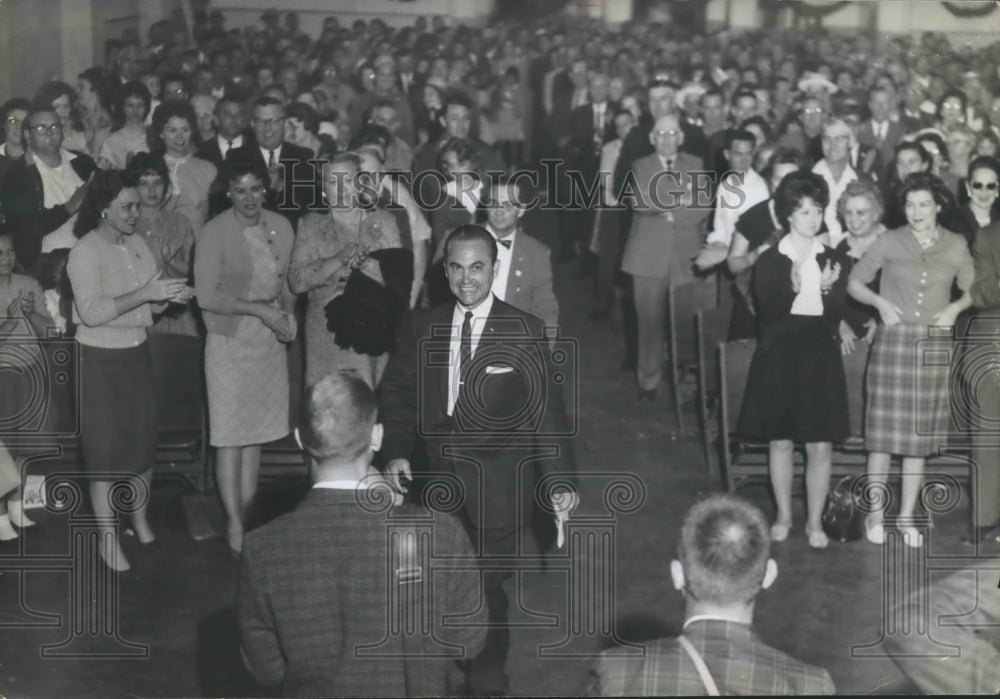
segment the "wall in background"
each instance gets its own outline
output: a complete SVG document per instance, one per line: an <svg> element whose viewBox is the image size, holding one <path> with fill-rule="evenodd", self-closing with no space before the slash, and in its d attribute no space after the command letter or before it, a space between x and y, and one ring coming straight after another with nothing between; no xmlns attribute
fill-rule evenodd
<svg viewBox="0 0 1000 699"><path fill-rule="evenodd" d="M300 27L315 38L319 35L324 17L336 14L342 24L349 24L357 19L369 20L378 16L391 26L411 25L419 15L430 17L436 15L447 17L450 22L480 25L486 22L494 10L496 0L339 0L335 3L325 0L297 0L293 3L280 4L272 0L213 0L211 7L225 12L226 27L243 27L258 21L264 10L278 6L281 11L296 10L300 18Z"/></svg>

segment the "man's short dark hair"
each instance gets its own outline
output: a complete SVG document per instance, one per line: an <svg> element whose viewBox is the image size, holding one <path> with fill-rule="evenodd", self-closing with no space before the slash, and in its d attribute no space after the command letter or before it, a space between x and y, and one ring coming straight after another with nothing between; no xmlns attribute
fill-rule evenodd
<svg viewBox="0 0 1000 699"><path fill-rule="evenodd" d="M358 458L369 448L372 428L376 422L377 408L374 392L358 374L351 370L341 370L324 377L307 388L303 397L302 420L299 433L303 448L317 461L348 461Z"/></svg>
<svg viewBox="0 0 1000 699"><path fill-rule="evenodd" d="M717 87L711 87L700 96L698 102L699 106L703 106L706 98L713 97L719 97L722 102L725 103L725 96L721 89Z"/></svg>
<svg viewBox="0 0 1000 699"><path fill-rule="evenodd" d="M281 101L271 96L263 95L255 100L253 104L253 109L275 106L284 110L285 106Z"/></svg>
<svg viewBox="0 0 1000 699"><path fill-rule="evenodd" d="M375 144L386 150L393 139L391 134L387 128L379 124L371 123L365 123L351 141L351 148L356 149L367 144Z"/></svg>
<svg viewBox="0 0 1000 699"><path fill-rule="evenodd" d="M718 604L738 604L752 601L761 588L769 555L770 541L767 523L760 510L742 498L728 493L712 495L697 503L687 513L683 521L678 549L678 558L683 566L686 589L689 595L696 600Z"/></svg>
<svg viewBox="0 0 1000 699"><path fill-rule="evenodd" d="M452 89L447 91L443 98L443 106L442 113L446 113L449 106L453 105L463 107L471 112L475 112L475 106L470 97L464 91L456 89Z"/></svg>
<svg viewBox="0 0 1000 699"><path fill-rule="evenodd" d="M734 142L738 141L751 143L755 147L762 144L756 144L756 136L750 131L743 128L728 129L725 139L725 150L731 150Z"/></svg>
<svg viewBox="0 0 1000 699"><path fill-rule="evenodd" d="M498 256L498 248L497 243L493 236L483 227L476 224L464 224L453 230L446 240L444 248L444 257L446 264L448 257L451 245L456 242L464 242L481 241L486 244L489 251L491 261L495 266Z"/></svg>

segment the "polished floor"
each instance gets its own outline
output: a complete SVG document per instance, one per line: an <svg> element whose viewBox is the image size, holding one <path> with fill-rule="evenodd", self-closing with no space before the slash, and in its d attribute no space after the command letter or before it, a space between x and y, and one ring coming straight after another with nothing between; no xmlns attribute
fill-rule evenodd
<svg viewBox="0 0 1000 699"><path fill-rule="evenodd" d="M683 615L683 600L670 584L669 567L680 518L696 495L720 488L719 478L708 474L696 434L692 406L685 406L684 427L679 433L665 395L656 403L637 403L632 377L622 371L618 318L596 323L588 321L590 286L567 264L559 269L558 292L563 304L563 334L579 346L579 383L575 401L580 426L577 449L583 505L578 516L581 528L613 532L602 550L585 546L573 560L558 550L518 579L510 659L511 693L521 695L577 695L585 691L592 654L616 639L629 642L678 631ZM92 548L86 503L63 513L33 510L39 525L24 531L19 541L0 544L0 695L42 697L237 696L260 694L240 666L234 615L236 568L219 538L194 542L186 532L183 502L192 488L165 478L154 487L151 510L158 541L146 548L130 537L124 543L134 571L109 579L87 554ZM815 552L805 544L801 494L797 499L797 524L788 541L773 548L781 572L775 586L758 597L756 622L764 641L829 670L841 693L895 693L915 690L878 648L887 600L886 550L860 541ZM930 555L973 555L973 548L960 543L968 501L959 494L953 513L937 518L929 546ZM264 487L269 514L291 507L304 491L301 468L273 469ZM767 486L760 482L740 489L773 516ZM589 583L579 587L581 569Z"/></svg>

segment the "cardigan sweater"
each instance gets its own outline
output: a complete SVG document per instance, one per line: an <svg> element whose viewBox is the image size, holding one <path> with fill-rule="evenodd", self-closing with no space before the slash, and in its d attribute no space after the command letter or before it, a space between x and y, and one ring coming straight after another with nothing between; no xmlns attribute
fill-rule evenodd
<svg viewBox="0 0 1000 699"><path fill-rule="evenodd" d="M250 248L242 232L248 227L239 220L234 210L229 209L207 223L197 239L194 265L197 300L208 332L228 336L235 336L241 316L235 312L236 300L245 299L252 281L252 261ZM288 285L287 273L294 237L291 225L285 217L268 210L261 210L260 224L268 231L281 282L281 308L290 313L294 307L294 297Z"/></svg>

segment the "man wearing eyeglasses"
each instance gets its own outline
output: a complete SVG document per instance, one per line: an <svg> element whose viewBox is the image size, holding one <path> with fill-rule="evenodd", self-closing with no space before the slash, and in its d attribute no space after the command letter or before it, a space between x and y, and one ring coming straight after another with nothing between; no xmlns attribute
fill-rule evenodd
<svg viewBox="0 0 1000 699"><path fill-rule="evenodd" d="M77 211L83 201L87 182L98 167L89 156L62 149L63 132L60 118L51 108L29 111L22 123L23 140L26 147L24 156L14 161L0 183L0 207L5 213L7 230L11 232L18 261L29 271L34 267L41 253L42 238L66 223Z"/></svg>
<svg viewBox="0 0 1000 699"><path fill-rule="evenodd" d="M498 242L497 272L492 285L492 291L495 297L521 310L541 318L546 327L556 327L558 323L559 306L552 286L553 275L549 247L521 231L521 220L525 213L518 184L505 178L492 179L485 205L487 210L487 221L486 228Z"/></svg>
<svg viewBox="0 0 1000 699"><path fill-rule="evenodd" d="M664 75L656 75L647 88L648 113L640 116L639 123L624 137L619 157L615 169L612 186L613 200L617 202L627 179L635 176L634 164L654 151L650 133L656 120L666 116L674 116L682 133L677 149L683 149L688 139L684 124L677 119L676 95L679 87ZM633 304L626 298L623 328L625 351L625 358L621 368L631 370L636 368L637 324L631 312ZM623 236L632 229L632 209L625 206L608 212L620 218L618 228ZM702 160L695 156L700 169ZM626 288L626 297L631 293L631 288Z"/></svg>
<svg viewBox="0 0 1000 699"><path fill-rule="evenodd" d="M282 214L295 226L299 217L311 203L315 193L310 185L316 178L313 167L309 162L313 156L309 149L284 141L284 123L285 111L281 102L274 98L265 96L257 99L253 107L252 116L253 142L231 150L229 157L246 157L259 160L267 167L271 179L265 201L265 207ZM293 192L293 176L296 184Z"/></svg>
<svg viewBox="0 0 1000 699"><path fill-rule="evenodd" d="M657 119L648 137L655 151L632 164L633 176L622 193L623 203L631 207L633 215L622 263L622 271L631 275L637 324L637 377L640 401L656 401L661 376L663 340L665 333L667 291L670 286L695 280L692 262L702 246L701 228L709 206L698 206L695 175L704 169L701 158L680 151L684 136L678 115L668 114Z"/></svg>

